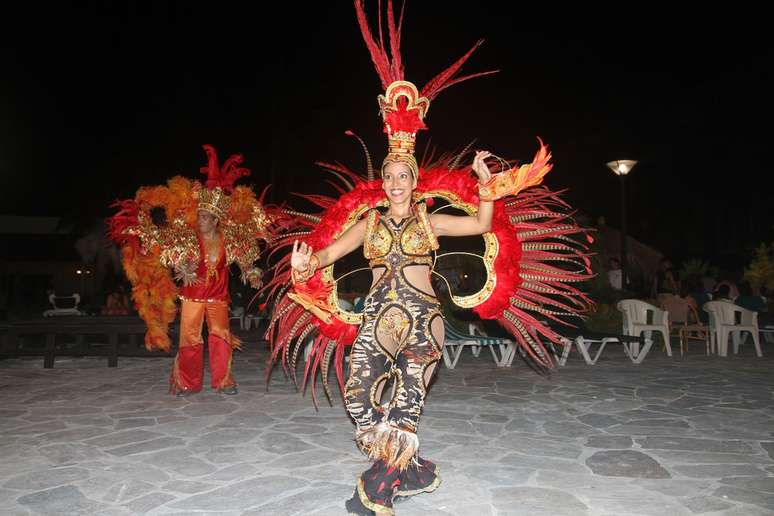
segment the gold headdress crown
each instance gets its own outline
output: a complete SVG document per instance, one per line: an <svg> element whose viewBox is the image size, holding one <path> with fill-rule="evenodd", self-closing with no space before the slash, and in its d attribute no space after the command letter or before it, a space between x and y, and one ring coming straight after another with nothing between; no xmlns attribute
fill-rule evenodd
<svg viewBox="0 0 774 516"><path fill-rule="evenodd" d="M223 218L230 208L230 197L226 194L222 188L218 187L211 189L205 187L200 189L198 193L198 210L206 211L214 215L219 218Z"/></svg>
<svg viewBox="0 0 774 516"><path fill-rule="evenodd" d="M414 155L417 131L426 129L423 120L429 109L430 102L427 97L421 96L416 86L411 82L400 80L390 83L384 95L378 95L378 102L384 123L384 130L388 136L388 154L382 165L382 173L387 164L393 162L405 163L411 170L414 177L418 177L419 168Z"/></svg>

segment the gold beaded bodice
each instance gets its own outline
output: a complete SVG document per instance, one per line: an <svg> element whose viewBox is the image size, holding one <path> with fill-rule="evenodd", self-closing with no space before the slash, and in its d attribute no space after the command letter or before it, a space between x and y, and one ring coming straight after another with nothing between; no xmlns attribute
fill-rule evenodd
<svg viewBox="0 0 774 516"><path fill-rule="evenodd" d="M411 216L397 223L382 215L375 209L370 210L367 216L366 232L364 242L364 255L368 260L371 267L381 265L389 267L398 265L423 264L432 266L433 260L430 253L439 247L429 221L424 203L415 205Z"/></svg>

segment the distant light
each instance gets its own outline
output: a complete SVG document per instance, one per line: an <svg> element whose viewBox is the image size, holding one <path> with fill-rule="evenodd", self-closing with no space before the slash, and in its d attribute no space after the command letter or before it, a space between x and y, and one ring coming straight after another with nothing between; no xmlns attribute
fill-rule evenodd
<svg viewBox="0 0 774 516"><path fill-rule="evenodd" d="M468 278L468 274L464 274L463 277L463 278L467 279Z"/></svg>
<svg viewBox="0 0 774 516"><path fill-rule="evenodd" d="M76 269L76 274L78 274L78 275L82 274L82 270L78 269L77 271Z"/></svg>
<svg viewBox="0 0 774 516"><path fill-rule="evenodd" d="M90 270L86 270L86 274L91 274L91 271Z"/></svg>
<svg viewBox="0 0 774 516"><path fill-rule="evenodd" d="M616 160L607 163L608 168L610 168L615 174L619 176L626 176L639 161L633 160Z"/></svg>

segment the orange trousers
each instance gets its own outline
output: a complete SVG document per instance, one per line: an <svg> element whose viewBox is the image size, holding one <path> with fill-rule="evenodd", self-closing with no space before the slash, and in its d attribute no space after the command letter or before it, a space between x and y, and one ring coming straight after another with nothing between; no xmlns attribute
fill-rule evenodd
<svg viewBox="0 0 774 516"><path fill-rule="evenodd" d="M183 300L181 310L179 350L174 362L170 383L170 392L175 393L181 391L199 392L203 385L204 361L202 329L205 318L208 328L208 340L209 360L212 388L222 388L235 385L231 370L232 356L232 349L239 346L239 340L230 333L228 305L224 302L199 302Z"/></svg>

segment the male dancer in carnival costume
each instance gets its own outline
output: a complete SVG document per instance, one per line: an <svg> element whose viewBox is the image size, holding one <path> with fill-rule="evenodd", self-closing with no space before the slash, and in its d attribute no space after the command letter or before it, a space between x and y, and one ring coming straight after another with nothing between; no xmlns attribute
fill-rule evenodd
<svg viewBox="0 0 774 516"><path fill-rule="evenodd" d="M501 159L493 174L485 160L492 155L486 151L476 152L471 167L457 167L458 159L445 159L433 164L419 164L413 154L417 132L426 128L424 120L431 102L444 87L477 76L456 77L458 70L479 44L421 89L405 80L399 45L402 14L396 25L390 0L387 15L390 52L372 36L361 1L354 1L359 25L386 93L377 97L390 147L377 180L370 164L365 179L338 165L324 165L351 187L337 202L318 195L307 197L326 209L321 215L298 215L299 230L279 241L292 247L292 253L277 266L277 273L266 289L278 299L267 335L272 343L272 359L281 362L294 378L298 352L313 338L311 352L306 363L304 384L320 369L326 394L331 398L327 378L332 361L348 413L356 424L356 442L372 461L372 466L358 477L353 497L345 505L354 514L394 514L394 500L433 490L440 484L437 465L419 456L418 424L429 385L441 357L444 340L443 317L430 280L438 253L438 236L482 235L485 245L482 260L488 275L481 290L469 296L451 295L459 307L471 308L482 318L497 320L512 333L527 356L545 369L552 365L541 339L561 343L561 337L532 314L554 320L586 310L589 300L570 284L590 277L589 262L582 247L569 237L585 232L563 213L567 207L552 191L538 186L550 168L548 151L542 144L532 163L513 168ZM338 305L333 262L361 246L373 276L362 314L351 313ZM455 216L427 210L437 199L469 215ZM351 344L348 381L343 382L345 348ZM559 268L557 260L574 266ZM284 287L292 278L292 289Z"/></svg>
<svg viewBox="0 0 774 516"><path fill-rule="evenodd" d="M204 360L202 330L205 319L208 326L208 343L211 387L224 394L237 394L237 386L231 370L232 352L241 343L230 331L228 278L230 265L235 262L241 270L242 281L257 289L261 284L262 272L254 263L260 256L259 241L270 239L271 220L252 190L247 187L234 187L235 181L250 172L241 166L242 155L233 155L220 168L215 148L205 144L209 164L200 171L208 177L204 184L178 176L168 180L167 186L141 187L134 200L117 201L120 212L110 218L111 238L122 245L123 264L133 287L133 298L148 327L145 342L148 349L170 350L167 328L176 315L176 298L181 299L179 347L170 378L170 392L182 396L198 393L203 387ZM154 223L151 212L154 208L163 208L169 223L160 227ZM178 290L168 270L172 269L183 287Z"/></svg>

